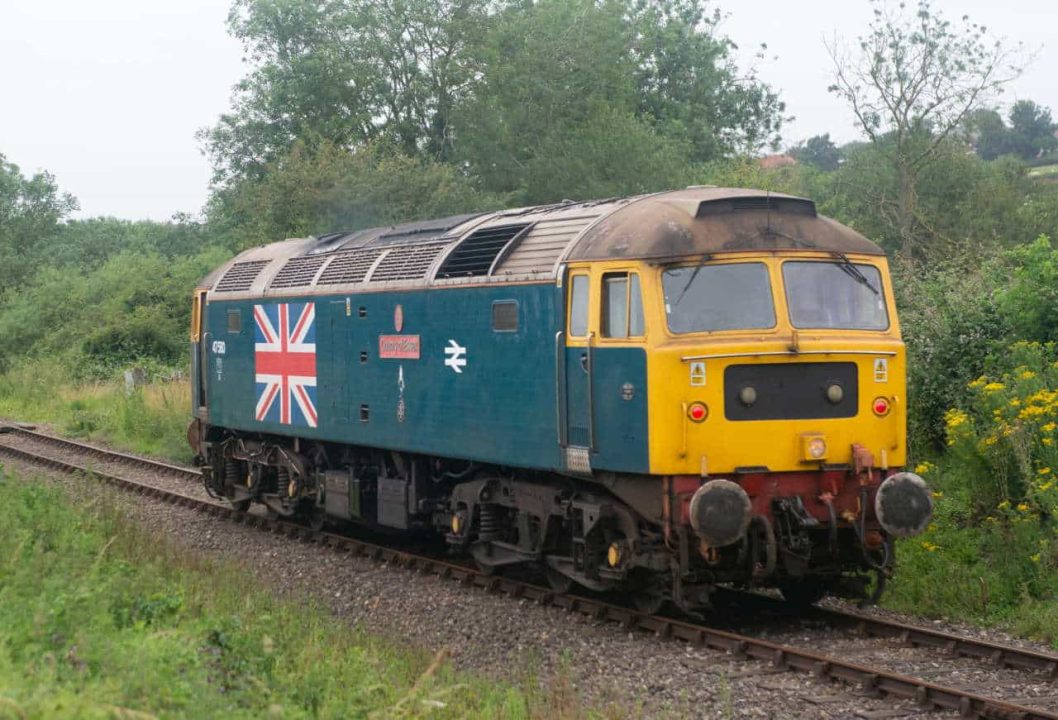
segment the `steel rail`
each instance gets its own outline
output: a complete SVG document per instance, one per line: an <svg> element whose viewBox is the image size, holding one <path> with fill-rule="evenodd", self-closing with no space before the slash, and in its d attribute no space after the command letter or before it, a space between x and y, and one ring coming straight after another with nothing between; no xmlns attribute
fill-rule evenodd
<svg viewBox="0 0 1058 720"><path fill-rule="evenodd" d="M816 607L811 609L811 613L834 625L846 627L864 636L896 639L907 645L937 649L953 656L960 656L988 661L997 666L1042 673L1052 680L1058 679L1058 656L1037 651L1012 647L988 641L950 634L945 632L890 620L876 618L854 612L828 607Z"/></svg>
<svg viewBox="0 0 1058 720"><path fill-rule="evenodd" d="M32 438L53 446L66 447L97 457L132 465L137 465L194 482L201 482L201 472L196 468L181 466L100 447L77 441L52 435L29 429L19 425L4 424L0 426L0 434L12 434Z"/></svg>
<svg viewBox="0 0 1058 720"><path fill-rule="evenodd" d="M807 673L819 680L837 680L877 695L912 700L924 707L958 711L962 717L999 718L1006 720L1058 720L1058 713L1004 701L960 688L951 687L829 656L816 651L797 648L681 620L646 614L595 599L560 593L544 587L495 575L489 576L467 566L378 545L349 537L238 511L217 502L203 500L17 448L0 442L0 454L68 473L90 475L118 488L255 528L423 573L455 580L462 585L533 602L653 634L660 638L681 640L700 647L728 652L736 658L763 660L777 669ZM1013 667L1025 667L1008 662L1016 655L1043 655L1010 647L992 646L1003 651L1002 659ZM905 626L924 635L908 634L908 640L931 638L921 644L936 648L933 637L944 633ZM952 642L993 646L957 636L947 636L947 650ZM849 613L858 622L865 618Z"/></svg>
<svg viewBox="0 0 1058 720"><path fill-rule="evenodd" d="M806 620L818 620L834 627L847 629L859 636L898 640L905 645L939 650L952 657L964 657L990 662L996 666L1043 674L1051 680L1058 680L1058 654L1052 654L949 633L935 629L868 615L860 612L828 606L813 606L797 609L797 617ZM752 608L790 615L790 605L781 600L754 592L723 590L729 602L737 599L740 611L744 612Z"/></svg>

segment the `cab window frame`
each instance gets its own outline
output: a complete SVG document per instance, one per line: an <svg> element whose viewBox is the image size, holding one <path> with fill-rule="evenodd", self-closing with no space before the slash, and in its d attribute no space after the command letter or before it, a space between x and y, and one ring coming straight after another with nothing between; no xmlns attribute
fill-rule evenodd
<svg viewBox="0 0 1058 720"><path fill-rule="evenodd" d="M786 317L791 328L798 331L803 330L824 333L844 333L853 332L876 333L890 333L893 328L895 309L886 288L888 275L884 268L867 261L849 259L852 264L872 269L877 273L878 293L882 303L886 321L885 328L834 327L796 324L794 320L794 308L790 294L790 288L787 282L786 269L788 264L807 264L811 263L841 265L840 260L833 258L784 258L779 264L778 280L781 284L782 297L786 308Z"/></svg>
<svg viewBox="0 0 1058 720"><path fill-rule="evenodd" d="M640 273L634 270L623 269L607 271L602 274L600 280L599 326L600 330L600 339L614 341L630 341L646 339L646 318ZM612 307L610 290L616 282L623 285L623 295L620 313L623 317L619 333L615 333L611 321L617 319L610 316Z"/></svg>
<svg viewBox="0 0 1058 720"><path fill-rule="evenodd" d="M586 340L591 332L591 276L589 271L570 273L568 286L566 320L566 331L569 338L581 340ZM584 331L578 332L582 323Z"/></svg>
<svg viewBox="0 0 1058 720"><path fill-rule="evenodd" d="M682 338L696 336L727 336L777 334L782 326L782 318L788 314L784 289L781 283L781 268L775 265L772 258L755 257L728 258L716 260L707 258L700 262L679 262L663 265L657 273L658 289L662 305L663 324L665 333L671 338ZM670 321L669 300L666 295L665 274L670 271L680 269L690 269L693 273L694 267L719 267L731 265L759 265L765 272L766 284L771 306L771 325L748 328L728 328L712 330L693 330L679 331L672 328Z"/></svg>

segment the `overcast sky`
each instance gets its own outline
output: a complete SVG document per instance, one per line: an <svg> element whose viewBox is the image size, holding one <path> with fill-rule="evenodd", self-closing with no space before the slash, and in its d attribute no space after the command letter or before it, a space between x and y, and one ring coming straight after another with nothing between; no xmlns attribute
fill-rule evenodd
<svg viewBox="0 0 1058 720"><path fill-rule="evenodd" d="M27 173L46 169L81 203L80 217L103 215L164 220L176 212L199 213L207 197L210 168L194 137L196 130L212 124L228 107L231 87L244 73L240 45L226 34L228 0L0 0L0 153ZM867 0L716 0L728 15L722 30L740 45L740 57L749 59L760 42L768 44L767 57L758 67L760 76L780 91L795 119L783 132L786 144L826 131L839 143L857 138L851 116L841 102L826 92L831 66L822 41L836 34L852 40L866 28L871 16ZM1034 64L1005 94L1005 103L1028 97L1052 108L1058 117L1058 3L1053 0L934 0L951 20L967 14L999 35L1038 50Z"/></svg>

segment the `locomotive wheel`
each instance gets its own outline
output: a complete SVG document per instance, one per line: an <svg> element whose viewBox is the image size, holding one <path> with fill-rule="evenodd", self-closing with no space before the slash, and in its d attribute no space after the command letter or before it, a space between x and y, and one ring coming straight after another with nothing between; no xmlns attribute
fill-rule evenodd
<svg viewBox="0 0 1058 720"><path fill-rule="evenodd" d="M827 588L825 583L817 579L786 580L779 587L782 596L788 603L796 607L807 607L816 603L827 594Z"/></svg>

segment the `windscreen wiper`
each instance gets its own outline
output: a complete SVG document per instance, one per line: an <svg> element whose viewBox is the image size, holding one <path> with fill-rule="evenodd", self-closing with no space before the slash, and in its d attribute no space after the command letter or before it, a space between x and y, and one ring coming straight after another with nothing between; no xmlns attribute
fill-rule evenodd
<svg viewBox="0 0 1058 720"><path fill-rule="evenodd" d="M711 255L704 255L693 271L690 278L681 291L674 304L678 306L689 289L694 282L704 264L711 259Z"/></svg>
<svg viewBox="0 0 1058 720"><path fill-rule="evenodd" d="M855 280L869 289L874 295L880 295L879 291L855 264L843 253L834 251L832 254L841 260L839 268L844 272Z"/></svg>

